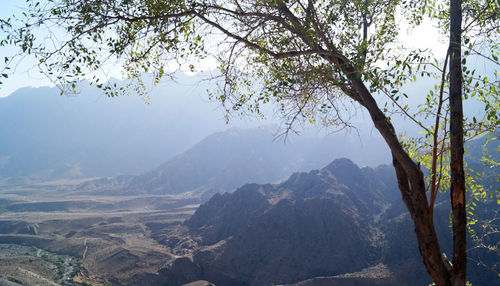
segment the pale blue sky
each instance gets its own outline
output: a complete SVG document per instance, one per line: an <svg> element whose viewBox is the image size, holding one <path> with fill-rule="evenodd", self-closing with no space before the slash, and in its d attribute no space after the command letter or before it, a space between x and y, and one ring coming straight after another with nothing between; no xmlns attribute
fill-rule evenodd
<svg viewBox="0 0 500 286"><path fill-rule="evenodd" d="M50 85L47 79L35 69L34 69L36 62L33 58L25 57L21 63L15 67L15 73L11 75L8 79L2 79L3 84L0 87L0 97L4 97L7 96L19 88L27 86L34 86L34 87ZM22 12L23 7L25 7L25 0L0 0L1 5L0 14L0 18L4 19L14 14L18 14ZM17 53L18 49L14 47L0 47L0 68L3 69L3 57L11 57ZM1 36L3 36L0 31Z"/></svg>
<svg viewBox="0 0 500 286"><path fill-rule="evenodd" d="M15 68L15 72L7 79L2 80L3 84L0 85L0 97L7 96L19 88L27 86L37 87L42 86L50 86L51 84L47 78L38 72L36 65L36 60L31 57L25 57ZM403 23L400 39L400 43L404 43L406 47L430 48L436 51L436 55L444 54L446 50L446 45L436 28L430 23L425 23L416 29L410 30L404 28L405 24ZM25 0L0 0L1 7L0 12L0 17L5 18L15 14L19 15L25 5ZM17 49L12 47L0 47L0 70L3 69L3 57L10 57L16 54ZM114 77L121 78L119 69L114 68L103 71L102 77ZM215 64L213 60L206 62L206 67L201 68L207 71L208 67L213 68Z"/></svg>

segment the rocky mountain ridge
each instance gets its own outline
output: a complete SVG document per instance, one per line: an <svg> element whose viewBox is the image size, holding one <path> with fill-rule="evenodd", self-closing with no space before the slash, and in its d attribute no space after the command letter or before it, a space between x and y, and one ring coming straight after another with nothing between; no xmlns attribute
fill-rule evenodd
<svg viewBox="0 0 500 286"><path fill-rule="evenodd" d="M169 269L163 270L162 274L166 281L175 281L173 285L204 279L219 285L265 285L291 283L314 277L353 272L369 267L377 263L380 256L383 243L383 235L376 225L376 217L389 207L389 202L397 196L395 186L380 179L393 176L389 166L382 166L376 169L360 168L347 159L339 159L334 161L325 168L307 173L296 173L283 183L262 185L252 184L245 185L230 194L217 194L199 208L191 218L183 224L199 246L199 250L194 251L190 259L178 259Z"/></svg>
<svg viewBox="0 0 500 286"><path fill-rule="evenodd" d="M309 172L293 174L288 180L278 184L250 184L242 186L233 193L217 194L199 208L180 228L184 239L176 240L171 233L152 230L153 237L174 249L183 249L189 239L190 249L168 267L160 271L159 281L168 281L168 285L178 285L199 280L206 280L218 285L272 285L297 283L297 285L331 285L324 281L337 285L423 285L430 282L421 262L411 222L401 201L392 167L360 168L347 159L338 159L322 169ZM439 204L436 209L436 223L443 245L443 251L449 253L448 220L446 204ZM500 281L493 273L469 262L470 280L476 285L487 285L488 281ZM372 269L370 273L383 269L384 277L365 275L364 269ZM491 262L498 258L498 252L487 258ZM472 258L486 258L472 253Z"/></svg>

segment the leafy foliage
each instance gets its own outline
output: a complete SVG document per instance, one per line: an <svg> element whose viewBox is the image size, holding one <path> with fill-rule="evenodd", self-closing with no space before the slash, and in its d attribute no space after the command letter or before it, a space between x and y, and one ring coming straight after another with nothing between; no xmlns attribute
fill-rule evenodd
<svg viewBox="0 0 500 286"><path fill-rule="evenodd" d="M402 19L414 29L426 21L439 24L444 35L450 25L450 12L447 1L381 0L330 1L318 0L186 0L165 1L159 0L50 0L42 2L27 0L28 8L22 17L1 20L1 28L7 35L0 45L17 45L22 53L35 55L39 60L39 68L65 91L74 91L77 82L88 78L112 97L133 90L140 93L146 88L141 75L152 72L154 84L170 72L172 64L194 71L200 69L199 62L209 56L217 60L219 72L219 89L211 94L221 102L228 112L261 113L263 103L272 103L284 119L286 132L292 130L295 124L302 121L321 122L330 126L351 127L350 119L359 107L365 109L391 149L403 199L414 219L421 246L437 244L435 233L427 242L428 221L418 217L432 216L437 191L449 187L448 173L450 132L446 127L453 115L447 102L448 79L457 77L447 71L448 58L454 59L449 50L437 51L413 49L401 45L398 40ZM464 23L462 31L464 99L480 103L484 110L463 120L466 141L485 133L493 133L499 124L499 63L500 8L497 0L466 0L462 2ZM408 106L403 86L424 78L435 80L435 87L428 92L419 106ZM100 81L96 74L101 68L111 64L119 64L125 76L136 81L130 86L118 86ZM421 130L421 136L410 138L398 137L390 118L399 113L412 120ZM426 265L442 260L438 248L422 254ZM470 175L467 183L473 198L483 195L484 191ZM487 69L481 72L477 66L467 63L484 60ZM426 186L420 169L421 165L429 170ZM428 266L431 276L446 272ZM13 59L6 58L7 67Z"/></svg>

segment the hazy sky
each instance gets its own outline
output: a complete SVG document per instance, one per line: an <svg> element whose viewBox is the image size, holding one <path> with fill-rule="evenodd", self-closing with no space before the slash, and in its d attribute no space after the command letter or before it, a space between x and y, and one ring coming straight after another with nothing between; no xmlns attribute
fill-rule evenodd
<svg viewBox="0 0 500 286"><path fill-rule="evenodd" d="M3 83L0 87L0 97L7 96L17 89L22 87L29 86L35 87L42 86L50 86L51 84L47 78L38 72L35 60L31 57L24 57L19 65L14 67L14 73L9 78L2 81ZM439 54L445 54L446 48L445 40L440 37L437 29L431 24L428 21L417 28L410 31L403 27L400 42L405 44L405 47L416 48L429 48L435 51L436 56L440 57ZM0 17L5 18L15 14L20 14L25 6L25 0L2 0L2 9L0 9ZM9 58L17 53L17 49L13 47L0 47L0 54ZM107 68L100 77L112 77L121 78L119 69ZM205 65L213 67L215 66L212 60ZM1 58L0 65L2 69L3 58Z"/></svg>

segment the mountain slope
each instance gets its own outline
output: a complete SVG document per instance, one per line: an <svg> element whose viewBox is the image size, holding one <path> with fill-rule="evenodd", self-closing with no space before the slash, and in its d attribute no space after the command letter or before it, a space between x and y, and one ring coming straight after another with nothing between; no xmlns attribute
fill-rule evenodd
<svg viewBox="0 0 500 286"><path fill-rule="evenodd" d="M183 239L175 239L175 235L151 229L154 238L165 243L173 249L182 250L182 244L189 240L190 255L178 259L171 265L160 272L160 281L168 281L167 285L177 285L198 280L207 280L219 285L268 285L296 283L300 285L359 285L428 285L430 281L421 262L413 229L413 225L401 200L392 167L360 168L347 159L337 159L321 170L294 174L287 180L278 184L250 184L242 186L233 193L217 194L200 206L193 216L180 227ZM472 248L469 254L471 259L468 264L468 279L475 285L489 285L500 282L494 272L474 262L481 261L495 270L499 256L499 252ZM450 254L449 205L440 198L437 205L435 223L444 252ZM477 214L479 219L490 219L498 210L498 204L482 204ZM384 275L370 275L378 269L384 269ZM488 236L488 243L494 243L496 235ZM498 219L492 221L494 227L498 227ZM477 242L469 241L469 246L474 247Z"/></svg>
<svg viewBox="0 0 500 286"><path fill-rule="evenodd" d="M73 96L60 96L57 88L23 88L4 98L0 98L0 169L0 177L28 176L42 180L61 178L101 177L108 176L141 174L158 166L175 155L179 154L212 133L228 129L223 112L216 102L207 101L206 90L215 89L212 83L200 80L205 76L199 75L191 77L178 73L175 81L163 81L151 91L149 97L127 96L112 98L105 97L100 90L83 84L79 88L80 94ZM302 152L304 157L319 159L328 150L332 153L350 157L362 164L374 165L387 158L381 137L369 136L362 139L355 135L345 138L338 136L329 136L325 139L316 138L314 143L318 150L310 148ZM231 127L252 128L262 125L277 124L273 117L267 120L244 120L236 116L230 122ZM145 105L144 99L151 103ZM319 166L308 166L315 169ZM364 146L363 142L371 142Z"/></svg>
<svg viewBox="0 0 500 286"><path fill-rule="evenodd" d="M29 176L44 179L105 176L142 173L153 168L172 156L181 152L207 135L227 128L223 118L223 113L215 103L207 101L204 95L209 87L208 83L199 83L199 78L178 74L178 82L168 81L162 82L151 92L148 105L139 96L127 96L115 98L106 98L99 89L81 85L80 94L73 96L60 96L57 88L23 88L4 98L0 98L0 177L20 176ZM233 124L247 126L251 125L235 120Z"/></svg>
<svg viewBox="0 0 500 286"><path fill-rule="evenodd" d="M347 159L337 159L321 170L294 174L284 183L262 185L252 184L243 186L231 194L216 195L198 209L195 213L185 224L201 247L193 256L192 273L202 273L195 279L204 279L219 285L269 285L269 283L290 283L314 277L358 271L375 263L380 255L380 232L375 226L374 217L385 210L394 196L395 188L376 178L369 177L375 172L391 177L390 169L383 167L375 170L366 168L361 169ZM194 277L183 277L180 270L186 267L186 260L181 260L163 273L167 281L178 281L174 285L185 283Z"/></svg>
<svg viewBox="0 0 500 286"><path fill-rule="evenodd" d="M165 162L155 169L137 176L124 176L105 178L87 182L80 186L78 191L93 194L176 194L185 193L204 194L210 196L217 192L229 191L246 183L257 183L274 182L285 179L293 172L313 169L326 164L342 152L342 136L332 136L322 139L307 136L297 137L291 137L286 143L276 139L268 129L247 129L233 128L226 131L215 133L207 137L186 151Z"/></svg>

